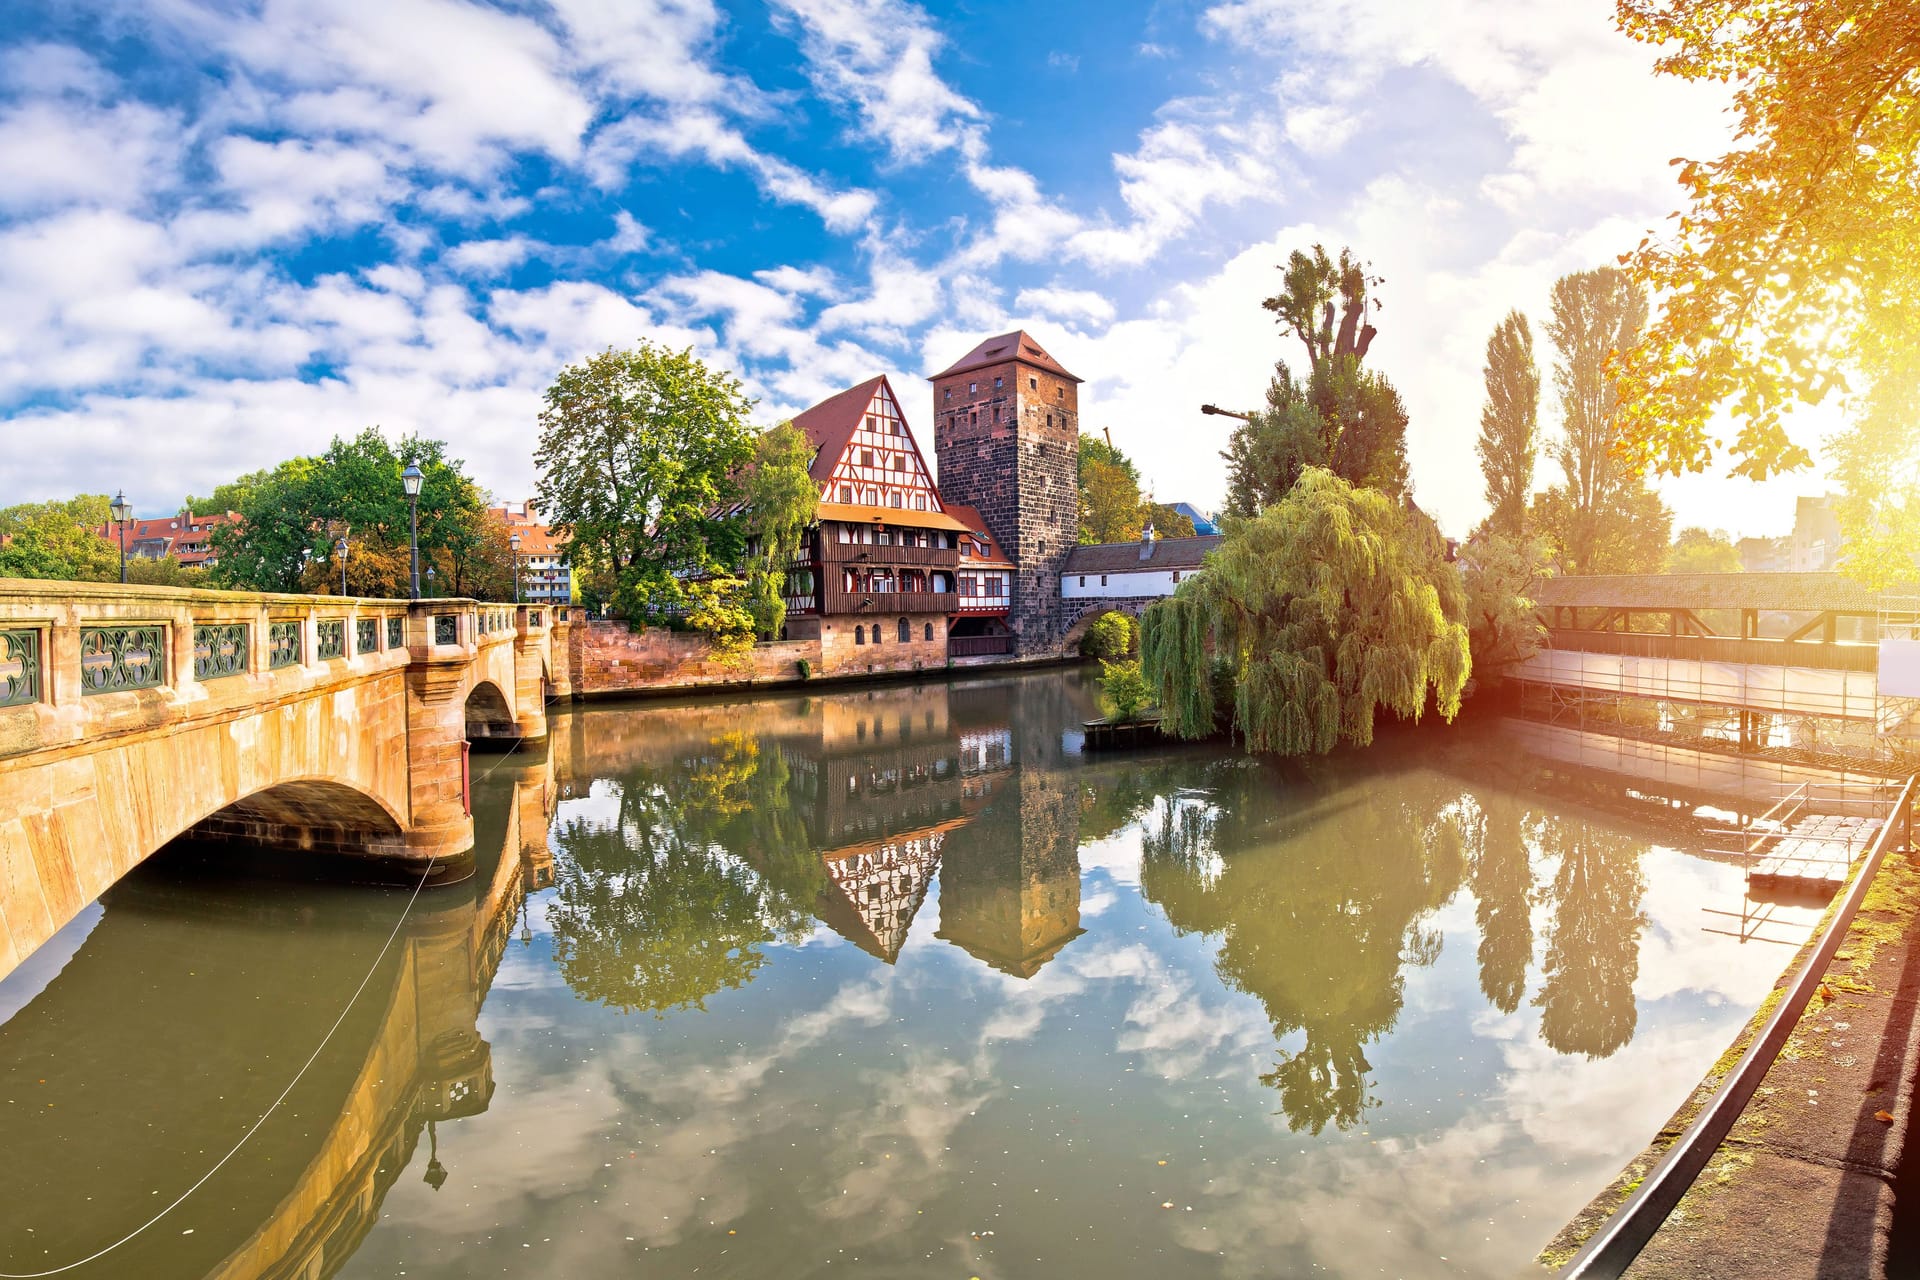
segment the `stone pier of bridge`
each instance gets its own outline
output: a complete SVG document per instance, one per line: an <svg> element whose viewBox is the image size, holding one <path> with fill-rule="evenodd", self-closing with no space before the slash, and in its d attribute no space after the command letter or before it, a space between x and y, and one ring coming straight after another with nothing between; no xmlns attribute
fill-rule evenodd
<svg viewBox="0 0 1920 1280"><path fill-rule="evenodd" d="M0 974L2 978L130 869L174 840L188 839L339 858L346 874L372 880L446 884L471 876L474 862L467 761L468 744L499 746L544 740L546 699L566 693L565 619L544 605L499 605L467 600L396 601L0 579Z"/></svg>

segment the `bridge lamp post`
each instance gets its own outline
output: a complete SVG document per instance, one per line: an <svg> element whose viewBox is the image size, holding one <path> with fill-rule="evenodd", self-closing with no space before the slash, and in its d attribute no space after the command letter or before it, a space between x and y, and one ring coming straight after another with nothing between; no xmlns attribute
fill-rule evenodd
<svg viewBox="0 0 1920 1280"><path fill-rule="evenodd" d="M434 592L433 582L434 584L435 570L431 563L426 569L425 574L427 585L427 593L430 598ZM419 599L417 590L414 598Z"/></svg>
<svg viewBox="0 0 1920 1280"><path fill-rule="evenodd" d="M340 566L341 588L340 593L343 597L347 595L347 564L349 549L346 539L342 536L336 541L334 552Z"/></svg>
<svg viewBox="0 0 1920 1280"><path fill-rule="evenodd" d="M513 555L514 583L514 603L521 603L521 582L520 575L521 565L519 552L522 544L521 535L517 532L510 535L509 542Z"/></svg>
<svg viewBox="0 0 1920 1280"><path fill-rule="evenodd" d="M130 519L132 512L131 506L124 497L124 490L119 490L110 505L110 512L118 527L120 550L120 581L122 585L127 584L126 524Z"/></svg>
<svg viewBox="0 0 1920 1280"><path fill-rule="evenodd" d="M410 532L411 600L421 599L421 590L418 539L417 504L424 477L417 465L410 461L401 474L403 489L409 499L410 509Z"/></svg>

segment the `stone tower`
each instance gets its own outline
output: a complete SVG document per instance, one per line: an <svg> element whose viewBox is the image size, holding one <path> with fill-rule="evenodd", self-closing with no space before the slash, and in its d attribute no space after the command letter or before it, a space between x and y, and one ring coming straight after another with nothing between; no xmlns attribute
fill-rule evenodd
<svg viewBox="0 0 1920 1280"><path fill-rule="evenodd" d="M981 513L992 535L1017 566L1009 616L1022 655L1048 653L1061 635L1060 575L1064 559L1077 540L1078 377L1068 372L1023 330L985 340L954 364L931 378L939 489L948 500L973 506Z"/></svg>

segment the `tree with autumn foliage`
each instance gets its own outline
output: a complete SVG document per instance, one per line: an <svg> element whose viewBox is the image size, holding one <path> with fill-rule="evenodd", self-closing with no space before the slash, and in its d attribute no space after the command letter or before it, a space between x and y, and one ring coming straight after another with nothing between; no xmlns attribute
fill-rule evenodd
<svg viewBox="0 0 1920 1280"><path fill-rule="evenodd" d="M1810 463L1809 449L1786 430L1791 409L1845 393L1851 424L1828 448L1845 495L1837 510L1848 541L1845 569L1882 587L1913 575L1920 544L1920 433L1912 428L1920 401L1920 86L1920 7L1900 0L1784 0L1755 6L1717 0L1617 0L1617 23L1628 36L1661 49L1660 74L1732 86L1735 145L1722 156L1675 159L1684 202L1668 234L1651 234L1623 261L1659 304L1646 336L1620 363L1625 411L1621 450L1633 462L1676 473L1728 461L1734 473L1758 479ZM1716 426L1724 413L1735 422L1730 440Z"/></svg>
<svg viewBox="0 0 1920 1280"><path fill-rule="evenodd" d="M1168 505L1143 497L1137 466L1126 454L1095 435L1084 434L1079 437L1078 459L1079 541L1082 545L1134 541L1141 537L1149 521L1161 537L1189 537L1196 533L1191 519Z"/></svg>

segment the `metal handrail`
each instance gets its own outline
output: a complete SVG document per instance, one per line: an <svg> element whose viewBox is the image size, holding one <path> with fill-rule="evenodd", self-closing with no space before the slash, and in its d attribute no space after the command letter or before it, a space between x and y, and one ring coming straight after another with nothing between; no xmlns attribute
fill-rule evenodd
<svg viewBox="0 0 1920 1280"><path fill-rule="evenodd" d="M1895 828L1902 830L1904 847L1912 847L1913 806L1919 775L1909 777L1828 927L1759 1034L1699 1114L1628 1199L1587 1242L1559 1274L1566 1280L1610 1280L1623 1274L1686 1193L1754 1095L1821 982L1892 844Z"/></svg>

